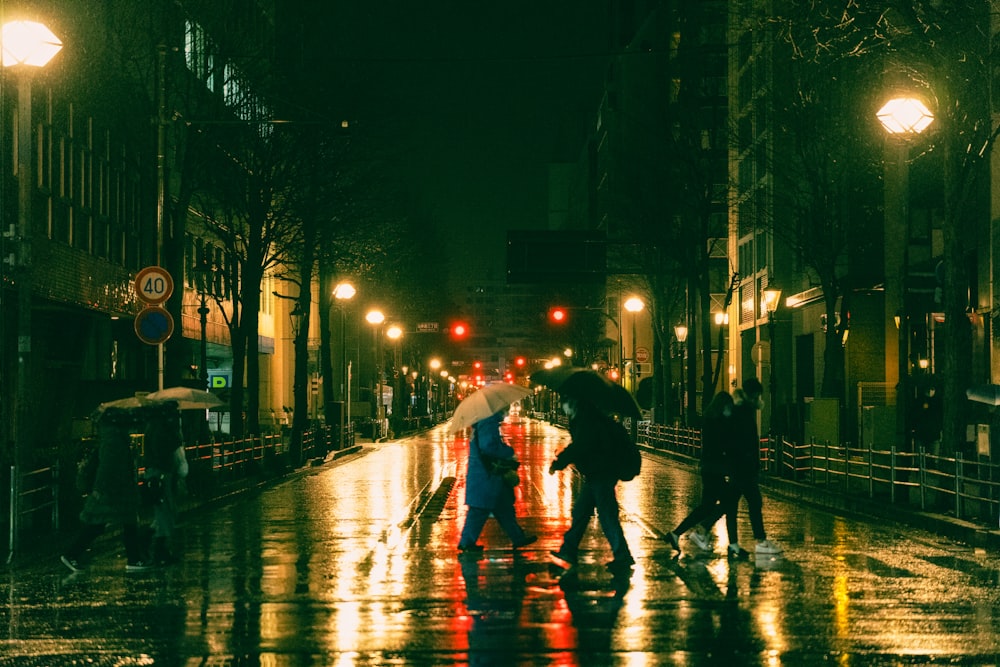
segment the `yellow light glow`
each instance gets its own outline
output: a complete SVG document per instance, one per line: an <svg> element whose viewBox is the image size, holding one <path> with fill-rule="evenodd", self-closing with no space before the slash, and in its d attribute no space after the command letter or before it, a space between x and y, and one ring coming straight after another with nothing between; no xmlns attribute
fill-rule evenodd
<svg viewBox="0 0 1000 667"><path fill-rule="evenodd" d="M933 113L918 99L910 97L900 97L889 100L875 115L888 133L895 134L919 134L932 124L934 117Z"/></svg>
<svg viewBox="0 0 1000 667"><path fill-rule="evenodd" d="M22 20L5 23L2 28L2 66L24 65L39 67L46 65L62 48L62 42L43 24L31 21Z"/></svg>
<svg viewBox="0 0 1000 667"><path fill-rule="evenodd" d="M333 293L334 297L339 300L348 300L354 297L356 293L356 288L351 283L346 282L337 284Z"/></svg>

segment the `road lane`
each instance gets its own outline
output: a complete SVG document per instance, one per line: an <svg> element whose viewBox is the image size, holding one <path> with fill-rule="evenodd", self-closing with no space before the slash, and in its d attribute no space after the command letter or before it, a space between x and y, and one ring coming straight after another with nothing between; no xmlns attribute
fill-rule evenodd
<svg viewBox="0 0 1000 667"><path fill-rule="evenodd" d="M541 537L533 546L515 552L492 520L480 540L487 548L481 558L459 557L455 548L464 516L464 474L468 443L441 428L403 441L366 446L362 453L296 474L267 489L185 516L183 559L178 566L147 574L126 574L120 557L102 553L87 573L69 576L54 557L9 571L1 589L8 602L0 648L0 665L130 664L337 665L484 664L581 665L606 664L702 664L847 665L948 663L995 664L1000 651L999 558L902 525L839 516L803 504L766 496L764 514L770 536L787 548L784 558L728 561L722 523L716 554L702 554L687 545L677 559L661 536L685 515L698 494L696 470L668 459L646 454L641 477L620 487L624 530L637 561L631 576L615 578L603 565L612 557L595 521L583 543L579 568L567 578L548 555L568 527L575 475L565 471L549 476L548 464L568 439L565 431L536 421L506 425L505 433L523 462L517 510L526 530ZM748 519L740 513L740 534L749 535Z"/></svg>

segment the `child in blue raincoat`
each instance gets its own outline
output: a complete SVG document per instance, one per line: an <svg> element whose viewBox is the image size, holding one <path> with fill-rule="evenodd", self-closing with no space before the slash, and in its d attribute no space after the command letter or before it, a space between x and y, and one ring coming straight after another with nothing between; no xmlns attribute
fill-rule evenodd
<svg viewBox="0 0 1000 667"><path fill-rule="evenodd" d="M501 438L500 427L508 410L503 410L473 424L470 440L466 484L466 497L467 513L458 548L462 552L480 552L483 548L477 541L488 518L492 515L511 540L515 549L536 542L536 536L526 534L517 521L514 506L514 488L505 478L504 472L517 469L516 452Z"/></svg>

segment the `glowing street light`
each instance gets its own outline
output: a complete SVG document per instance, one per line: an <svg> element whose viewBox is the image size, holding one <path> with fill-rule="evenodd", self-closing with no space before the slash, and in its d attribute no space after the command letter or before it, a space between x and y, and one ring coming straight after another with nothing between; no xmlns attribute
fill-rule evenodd
<svg viewBox="0 0 1000 667"><path fill-rule="evenodd" d="M626 300L623 305L626 311L632 313L632 338L631 361L631 391L635 392L637 387L636 348L636 343L637 339L636 332L636 314L640 312L644 309L644 302L639 298L633 296Z"/></svg>
<svg viewBox="0 0 1000 667"><path fill-rule="evenodd" d="M685 368L686 352L685 343L688 337L688 327L682 323L674 326L675 337L678 343L680 351L681 366L680 371L680 412L681 422L685 424Z"/></svg>
<svg viewBox="0 0 1000 667"><path fill-rule="evenodd" d="M900 97L891 99L881 107L876 116L887 132L891 134L913 135L921 133L931 125L934 119L934 115L921 100L911 97Z"/></svg>
<svg viewBox="0 0 1000 667"><path fill-rule="evenodd" d="M344 403L345 422L341 426L341 449L346 445L346 430L345 426L349 426L351 422L351 405L349 365L347 359L346 328L346 310L347 304L357 293L355 288L350 282L344 282L336 285L333 292L335 299L340 302L341 322L341 384L340 398Z"/></svg>
<svg viewBox="0 0 1000 667"><path fill-rule="evenodd" d="M909 161L910 141L930 126L934 120L934 115L921 100L910 96L899 96L886 102L875 115L892 140L886 145L890 158L885 161L885 190L884 259L885 281L884 293L885 375L887 383L895 381L897 394L896 407L897 446L905 449L908 445L908 430L906 417L909 343L909 327L904 292L906 278L909 237L908 211L909 189Z"/></svg>
<svg viewBox="0 0 1000 667"><path fill-rule="evenodd" d="M372 436L377 439L381 436L381 428L383 420L383 412L384 408L382 394L382 366L383 362L381 330L386 316L379 310L375 309L370 311L366 314L366 321L374 327L375 347L374 351L376 359L375 365L376 383L376 412L375 416L376 424L375 431Z"/></svg>
<svg viewBox="0 0 1000 667"><path fill-rule="evenodd" d="M0 34L2 38L2 54L0 60L5 67L17 66L20 71L18 79L17 132L16 150L18 193L17 233L19 240L19 252L15 265L22 275L17 281L17 324L18 358L13 427L15 477L12 481L12 497L20 498L19 485L16 476L23 472L25 450L29 436L29 424L32 420L30 401L29 380L31 372L32 301L33 281L31 259L32 224L31 205L33 190L32 146L31 69L43 67L62 49L62 42L43 24L32 21L13 21L3 24ZM11 535L17 535L20 512L12 507ZM159 345L161 363L160 386L162 390L162 345Z"/></svg>

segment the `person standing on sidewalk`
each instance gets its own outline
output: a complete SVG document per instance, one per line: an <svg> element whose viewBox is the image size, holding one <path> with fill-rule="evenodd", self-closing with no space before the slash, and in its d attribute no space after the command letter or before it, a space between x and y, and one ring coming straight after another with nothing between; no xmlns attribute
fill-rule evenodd
<svg viewBox="0 0 1000 667"><path fill-rule="evenodd" d="M732 437L728 453L730 480L728 500L724 504L730 544L728 548L730 557L741 557L748 553L739 546L737 538L737 512L740 499L746 498L751 526L756 543L755 550L756 555L779 555L784 551L779 545L767 539L762 513L763 502L759 487L760 455L760 443L756 412L763 407L763 387L755 377L744 381L743 387L733 393L732 424Z"/></svg>
<svg viewBox="0 0 1000 667"><path fill-rule="evenodd" d="M634 564L620 521L616 491L618 467L615 458L619 453L613 451L610 429L614 424L611 418L586 401L580 399L564 397L562 408L569 419L570 444L558 453L548 472L552 474L572 464L583 477L571 511L571 525L564 535L562 546L551 555L572 565L577 561L579 545L595 511L602 529L613 553L613 560L607 565L610 570L627 569Z"/></svg>
<svg viewBox="0 0 1000 667"><path fill-rule="evenodd" d="M61 556L60 561L74 573L85 570L82 558L91 543L111 524L121 525L127 560L126 572L139 572L151 569L138 527L138 515L140 504L136 459L133 452L130 431L139 424L131 410L119 408L106 408L97 419L98 433L98 460L93 485L86 498L80 516L82 525Z"/></svg>
<svg viewBox="0 0 1000 667"><path fill-rule="evenodd" d="M702 492L701 502L667 536L674 550L680 552L679 538L689 529L693 529L690 539L702 550L711 551L713 547L710 529L725 511L725 505L731 494L728 488L728 477L729 469L726 451L733 437L733 398L728 392L720 391L713 398L704 411L701 435L702 443L700 465ZM729 534L730 543L737 544L736 533Z"/></svg>
<svg viewBox="0 0 1000 667"><path fill-rule="evenodd" d="M500 426L507 412L507 408L474 423L470 439L466 483L466 516L458 546L459 551L465 553L480 553L484 548L476 542L491 514L511 540L514 548L524 547L535 542L538 536L526 534L517 521L514 505L515 498L514 487L505 480L504 470L515 471L518 466L515 450L504 441L500 431Z"/></svg>

